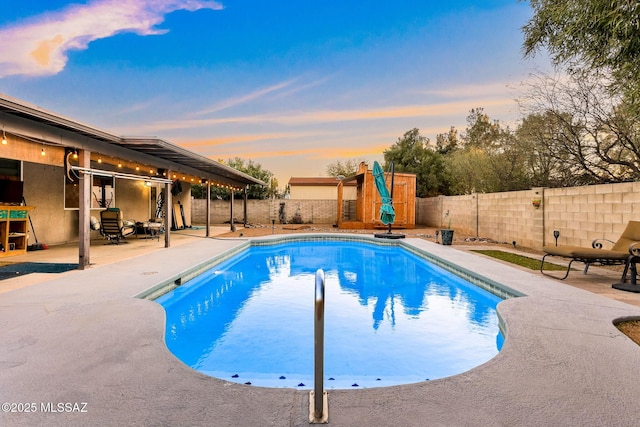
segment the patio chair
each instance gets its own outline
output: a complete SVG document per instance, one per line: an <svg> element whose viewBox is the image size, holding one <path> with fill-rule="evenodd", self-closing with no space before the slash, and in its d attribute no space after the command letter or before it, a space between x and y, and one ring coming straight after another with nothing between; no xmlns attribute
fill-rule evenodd
<svg viewBox="0 0 640 427"><path fill-rule="evenodd" d="M100 231L103 236L104 237L111 242L117 244L124 240L126 236L133 235L136 233L135 221L126 221L122 219L122 211L118 208L108 208L105 210L100 212L101 218L100 227Z"/></svg>
<svg viewBox="0 0 640 427"><path fill-rule="evenodd" d="M541 273L557 279L563 280L568 277L573 262L577 261L585 263L584 274L587 274L589 266L593 264L602 265L625 265L625 276L629 266L629 261L631 257L640 255L640 221L629 221L624 231L616 242L605 239L597 239L592 242L592 248L587 248L567 245L561 246L547 246L543 247L544 254L540 267ZM570 259L565 275L561 278L552 275L544 272L544 263L547 256L556 256ZM603 241L613 244L612 249L603 249Z"/></svg>

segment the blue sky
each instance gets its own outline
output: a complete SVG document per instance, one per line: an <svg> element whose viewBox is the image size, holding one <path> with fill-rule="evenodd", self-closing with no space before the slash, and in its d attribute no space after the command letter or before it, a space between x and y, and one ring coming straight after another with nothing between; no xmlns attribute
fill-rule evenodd
<svg viewBox="0 0 640 427"><path fill-rule="evenodd" d="M77 120L124 136L156 136L216 160L238 157L258 163L275 174L282 188L291 176L325 176L327 163L348 159L382 160L382 153L409 129L418 128L430 139L454 126L464 130L469 109L482 106L491 118L514 124L518 117L518 88L531 72L550 69L547 58L522 59L522 27L532 14L528 3L515 0L439 0L358 1L344 0L311 1L201 0L96 0L90 1L34 0L21 2L1 0L0 15L0 91Z"/></svg>

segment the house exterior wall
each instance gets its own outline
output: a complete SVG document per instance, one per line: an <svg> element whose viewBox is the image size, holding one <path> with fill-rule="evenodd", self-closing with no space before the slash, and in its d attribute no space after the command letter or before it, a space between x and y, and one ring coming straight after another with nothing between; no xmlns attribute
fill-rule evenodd
<svg viewBox="0 0 640 427"><path fill-rule="evenodd" d="M56 166L23 162L24 197L28 205L35 208L28 213L33 225L33 231L30 224L29 244L35 243L35 237L40 243L55 244L66 243L78 239L78 211L64 210L64 169Z"/></svg>
<svg viewBox="0 0 640 427"><path fill-rule="evenodd" d="M35 232L35 237L30 225L29 244L34 243L36 236L40 243L54 245L78 241L78 209L64 209L64 189L65 185L64 168L59 166L23 162L24 197L28 205L35 207L29 213ZM150 201L150 188L144 185L143 180L116 179L115 186L115 197L110 206L120 208L124 219L136 221L146 221L155 215L155 201ZM191 225L191 207L190 184L182 183L183 192L176 196L172 196L173 203L180 201L183 205L186 224ZM99 220L101 208L91 210L91 215ZM91 230L91 238L100 238L99 231ZM157 186L159 191L164 186Z"/></svg>
<svg viewBox="0 0 640 427"><path fill-rule="evenodd" d="M338 181L336 181L336 186L332 186L290 185L290 199L295 200L337 200L337 185ZM346 200L355 200L357 195L357 190L355 186L344 186L343 197Z"/></svg>

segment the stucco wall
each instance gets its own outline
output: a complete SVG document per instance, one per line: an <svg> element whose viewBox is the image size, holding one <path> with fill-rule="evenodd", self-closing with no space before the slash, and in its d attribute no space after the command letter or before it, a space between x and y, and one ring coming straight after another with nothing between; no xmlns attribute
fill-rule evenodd
<svg viewBox="0 0 640 427"><path fill-rule="evenodd" d="M30 225L29 245L34 243L36 236L40 243L57 244L77 240L78 218L78 211L64 210L64 175L63 168L55 166L23 162L24 195L27 205L36 207L29 212L35 234L34 238Z"/></svg>
<svg viewBox="0 0 640 427"><path fill-rule="evenodd" d="M52 245L78 241L78 209L64 209L64 171L62 167L24 162L23 167L24 195L27 204L36 208L29 212L36 235L34 236L30 225L29 244L34 243L36 236L40 243ZM123 179L116 179L115 188L115 199L110 206L122 209L124 219L139 221L147 220L155 215L155 201L150 201L150 188L144 185L143 181ZM191 207L190 184L182 183L183 192L171 198L174 204L180 201L183 205L186 225L191 225ZM91 215L99 219L101 209L91 209ZM99 231L91 231L91 238L100 238Z"/></svg>

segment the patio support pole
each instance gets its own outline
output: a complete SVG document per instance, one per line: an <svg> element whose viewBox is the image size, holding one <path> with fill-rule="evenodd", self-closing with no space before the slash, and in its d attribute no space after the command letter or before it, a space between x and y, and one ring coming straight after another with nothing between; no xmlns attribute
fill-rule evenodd
<svg viewBox="0 0 640 427"><path fill-rule="evenodd" d="M230 231L234 232L235 230L234 217L234 191L232 187L230 190Z"/></svg>
<svg viewBox="0 0 640 427"><path fill-rule="evenodd" d="M164 226L165 230L165 248L170 247L170 233L172 222L172 201L171 186L172 184L167 182L164 187L165 195L165 202L164 211L165 222ZM171 177L171 171L167 171L167 177Z"/></svg>
<svg viewBox="0 0 640 427"><path fill-rule="evenodd" d="M211 185L210 181L207 181L206 186L206 237L210 237L210 219L211 199Z"/></svg>
<svg viewBox="0 0 640 427"><path fill-rule="evenodd" d="M90 211L91 195L92 179L92 175L80 172L79 175L79 218L78 225L79 247L78 269L83 270L90 265ZM90 156L91 152L86 150L79 150L79 167L90 168Z"/></svg>
<svg viewBox="0 0 640 427"><path fill-rule="evenodd" d="M246 229L247 223L247 209L248 193L247 188L248 190L248 186L247 184L244 188L244 204L243 206L244 210L243 214L244 218L243 219L243 225Z"/></svg>

